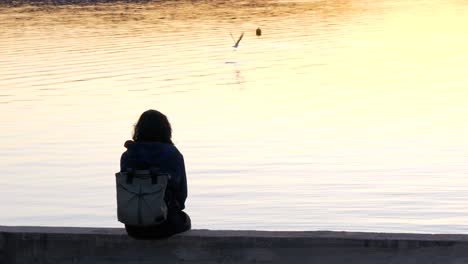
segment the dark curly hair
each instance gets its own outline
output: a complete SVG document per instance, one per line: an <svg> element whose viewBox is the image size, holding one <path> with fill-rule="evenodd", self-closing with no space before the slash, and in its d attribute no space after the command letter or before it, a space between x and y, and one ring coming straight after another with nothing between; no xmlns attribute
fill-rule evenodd
<svg viewBox="0 0 468 264"><path fill-rule="evenodd" d="M172 129L167 117L165 115L158 111L150 109L144 112L140 117L134 128L133 140L136 142L148 141L151 142L159 142L173 144L171 139L172 135Z"/></svg>

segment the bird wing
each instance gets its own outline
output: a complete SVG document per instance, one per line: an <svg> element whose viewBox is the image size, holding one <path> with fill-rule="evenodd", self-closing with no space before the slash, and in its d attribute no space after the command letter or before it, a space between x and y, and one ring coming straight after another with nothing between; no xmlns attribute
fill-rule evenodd
<svg viewBox="0 0 468 264"><path fill-rule="evenodd" d="M244 32L240 35L240 37L239 38L235 44L236 48L243 37L244 33Z"/></svg>
<svg viewBox="0 0 468 264"><path fill-rule="evenodd" d="M236 42L231 32L230 31L230 35L234 43L235 42Z"/></svg>

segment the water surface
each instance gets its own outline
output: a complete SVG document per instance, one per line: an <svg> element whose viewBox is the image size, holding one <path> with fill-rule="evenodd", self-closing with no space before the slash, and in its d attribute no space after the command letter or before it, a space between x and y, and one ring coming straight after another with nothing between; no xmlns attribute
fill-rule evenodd
<svg viewBox="0 0 468 264"><path fill-rule="evenodd" d="M130 138L133 124L144 109L155 108L167 114L174 128L174 141L185 157L189 184L187 212L193 217L193 228L281 230L332 230L447 233L468 233L468 164L468 73L468 2L453 0L389 1L318 0L182 1L86 5L25 5L0 7L0 176L0 225L95 226L122 226L116 220L114 174L118 169L124 141ZM234 49L230 33L236 37L246 32L238 49ZM255 36L256 27L262 28L263 36Z"/></svg>

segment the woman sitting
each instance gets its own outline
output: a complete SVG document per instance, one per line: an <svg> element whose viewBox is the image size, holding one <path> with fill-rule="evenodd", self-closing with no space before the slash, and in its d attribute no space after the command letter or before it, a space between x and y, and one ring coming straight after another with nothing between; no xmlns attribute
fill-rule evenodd
<svg viewBox="0 0 468 264"><path fill-rule="evenodd" d="M125 225L126 230L129 235L138 239L145 239L169 237L174 234L186 231L191 228L191 221L189 216L182 211L185 207L185 202L187 195L187 181L183 156L174 145L171 139L172 135L172 131L171 126L166 116L158 111L154 110L147 110L140 117L134 128L133 141L130 140L124 143L127 149L122 155L120 163L121 173L130 170L145 170L155 167L166 173L170 174L164 198L167 206L167 219L160 224L148 226L141 226Z"/></svg>

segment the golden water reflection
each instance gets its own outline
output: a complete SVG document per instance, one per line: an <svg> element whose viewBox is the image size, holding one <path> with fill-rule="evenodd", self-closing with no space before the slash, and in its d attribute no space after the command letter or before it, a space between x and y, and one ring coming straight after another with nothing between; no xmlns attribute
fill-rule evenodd
<svg viewBox="0 0 468 264"><path fill-rule="evenodd" d="M2 205L1 224L116 226L112 173L117 169L123 142L130 137L132 124L141 112L149 108L159 109L170 117L174 128L174 139L186 158L190 188L188 211L194 217L194 228L228 229L313 230L317 229L419 232L466 232L468 216L466 205L468 140L467 101L468 36L466 32L468 5L461 1L420 0L416 1L264 1L170 1L89 5L28 5L0 8L0 112L2 175L13 175L17 180L0 178L0 199L14 198L15 203ZM236 36L246 32L238 49L233 49L230 33ZM256 27L262 27L263 36L255 36Z"/></svg>

